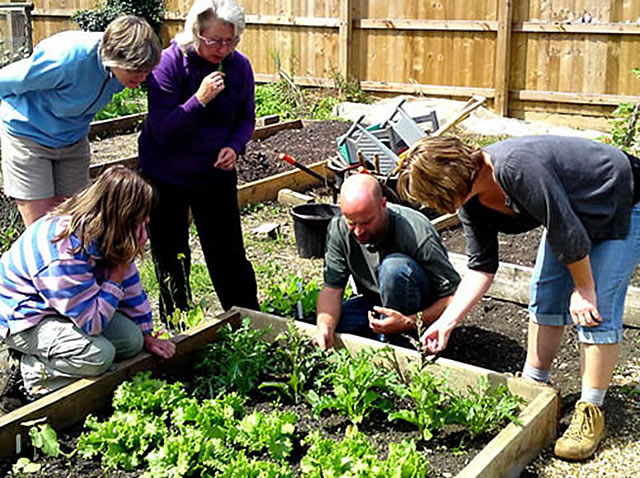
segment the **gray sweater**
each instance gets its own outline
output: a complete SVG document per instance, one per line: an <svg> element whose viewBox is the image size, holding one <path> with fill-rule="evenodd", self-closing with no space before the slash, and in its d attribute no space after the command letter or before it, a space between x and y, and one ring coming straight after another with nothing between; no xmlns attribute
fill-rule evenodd
<svg viewBox="0 0 640 478"><path fill-rule="evenodd" d="M517 216L508 216L486 208L474 198L467 202L459 211L465 234L470 268L491 273L496 272L498 265L498 232L517 233L542 225L547 229L547 238L554 255L565 264L572 263L588 255L593 241L624 238L628 234L634 187L630 160L625 153L615 147L587 139L556 136L529 136L509 139L484 148L493 163L497 180L507 195L505 203Z"/></svg>

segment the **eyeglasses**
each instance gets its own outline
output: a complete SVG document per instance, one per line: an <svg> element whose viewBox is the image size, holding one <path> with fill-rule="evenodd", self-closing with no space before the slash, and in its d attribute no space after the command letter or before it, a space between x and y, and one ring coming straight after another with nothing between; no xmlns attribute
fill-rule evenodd
<svg viewBox="0 0 640 478"><path fill-rule="evenodd" d="M239 42L239 38L235 38L230 40L225 40L211 39L198 35L198 38L206 44L207 46L219 48L220 47L229 47L234 48Z"/></svg>

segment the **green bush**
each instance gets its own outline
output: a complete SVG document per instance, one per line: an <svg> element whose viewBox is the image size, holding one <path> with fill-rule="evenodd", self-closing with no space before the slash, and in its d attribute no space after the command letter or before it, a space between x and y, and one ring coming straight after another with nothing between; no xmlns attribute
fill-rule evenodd
<svg viewBox="0 0 640 478"><path fill-rule="evenodd" d="M606 143L614 145L631 154L636 155L640 154L640 123L639 119L640 113L640 103L634 105L630 103L620 103L613 113L613 117L611 134L600 139ZM640 68L633 68L632 73L635 77L640 79Z"/></svg>
<svg viewBox="0 0 640 478"><path fill-rule="evenodd" d="M111 101L103 109L98 112L94 118L95 121L111 119L123 116L145 112L147 111L146 91L141 87L134 89L126 88L122 91L114 95Z"/></svg>
<svg viewBox="0 0 640 478"><path fill-rule="evenodd" d="M120 15L127 14L131 14L145 18L156 32L159 33L162 24L164 12L164 2L161 0L105 0L99 8L79 11L74 14L72 18L78 25L82 29L86 31L104 31L110 22Z"/></svg>

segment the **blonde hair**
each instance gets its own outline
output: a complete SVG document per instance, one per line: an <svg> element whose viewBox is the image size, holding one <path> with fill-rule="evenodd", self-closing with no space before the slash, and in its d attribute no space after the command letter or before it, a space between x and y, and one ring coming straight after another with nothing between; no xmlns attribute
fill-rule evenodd
<svg viewBox="0 0 640 478"><path fill-rule="evenodd" d="M99 50L100 56L105 67L111 68L115 67L137 72L150 72L160 61L162 50L159 38L145 19L132 15L125 15L117 18L109 24L103 35Z"/></svg>
<svg viewBox="0 0 640 478"><path fill-rule="evenodd" d="M234 0L195 0L186 18L183 31L179 33L175 36L175 41L184 54L191 45L197 49L200 44L199 36L201 31L213 21L218 20L233 26L234 30L234 37L238 42L245 28L245 19L244 10Z"/></svg>
<svg viewBox="0 0 640 478"><path fill-rule="evenodd" d="M405 166L398 179L397 190L399 194L404 200L418 202L426 205L444 213L454 213L471 191L473 183L482 163L482 150L466 145L455 137L424 137L415 143L409 150L405 159Z"/></svg>
<svg viewBox="0 0 640 478"><path fill-rule="evenodd" d="M123 166L114 166L102 173L94 183L64 202L52 211L52 216L70 216L70 221L66 228L54 238L53 243L62 240L74 234L81 243L71 252L76 253L83 250L86 254L91 243L96 241L104 261L111 266L130 262L143 251L136 235L138 225L143 223L150 214L153 200L153 187L134 171Z"/></svg>

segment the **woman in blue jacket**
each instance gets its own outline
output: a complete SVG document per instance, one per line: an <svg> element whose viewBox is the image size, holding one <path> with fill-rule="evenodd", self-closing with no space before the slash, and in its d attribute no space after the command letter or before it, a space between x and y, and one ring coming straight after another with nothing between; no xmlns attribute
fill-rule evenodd
<svg viewBox="0 0 640 478"><path fill-rule="evenodd" d="M9 65L0 70L0 109L2 149L2 167L5 194L15 199L25 224L29 225L62 201L88 184L90 151L87 135L90 123L96 113L110 101L113 95L125 88L136 88L160 60L161 46L159 39L145 20L129 14L115 19L104 32L67 31L52 36L39 43L30 57Z"/></svg>

